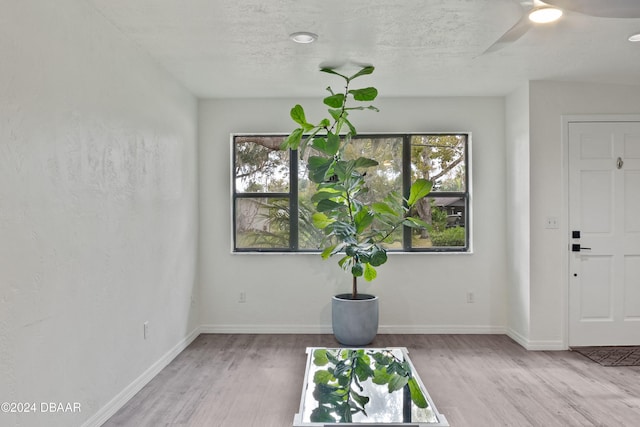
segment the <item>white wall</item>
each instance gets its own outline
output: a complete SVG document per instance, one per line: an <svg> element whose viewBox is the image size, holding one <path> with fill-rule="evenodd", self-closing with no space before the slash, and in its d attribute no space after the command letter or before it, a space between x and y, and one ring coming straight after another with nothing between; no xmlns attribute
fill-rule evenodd
<svg viewBox="0 0 640 427"><path fill-rule="evenodd" d="M640 86L604 85L581 83L565 83L536 81L530 83L530 165L531 187L530 201L531 269L531 325L530 338L532 342L549 347L562 348L566 343L567 304L566 300L567 278L566 272L568 235L565 189L562 184L567 172L562 141L561 117L565 115L586 114L640 114ZM547 216L556 216L562 220L558 230L545 230L544 223Z"/></svg>
<svg viewBox="0 0 640 427"><path fill-rule="evenodd" d="M376 102L381 113L366 112L354 113L353 120L361 132L428 131L471 131L473 135L473 255L450 254L392 255L389 263L379 269L378 279L371 284L362 283L361 290L375 293L381 296L381 332L504 332L506 323L506 296L504 110L504 98L409 98L405 99L382 99ZM200 256L202 293L201 318L205 331L278 332L330 332L330 295L350 289L350 277L341 271L334 260L324 262L318 255L300 254L276 255L254 254L231 254L230 181L230 132L289 132L295 127L289 116L290 107L299 102L304 105L311 120L322 118L321 89L335 80L319 81L319 99L220 99L199 101L199 152L201 224ZM466 291L475 292L476 304L466 304ZM247 303L237 303L240 291L246 292Z"/></svg>
<svg viewBox="0 0 640 427"><path fill-rule="evenodd" d="M34 1L1 1L0 28L0 286L0 401L36 402L77 402L82 406L80 414L0 414L1 426L68 426L85 424L91 416L97 425L121 394L149 369L157 368L191 336L199 321L190 301L195 288L197 238L196 101L132 43L128 42L84 0ZM150 321L150 338L143 340L143 321Z"/></svg>
<svg viewBox="0 0 640 427"><path fill-rule="evenodd" d="M505 147L506 163L506 207L507 229L508 279L508 331L509 335L525 346L529 346L530 324L530 223L529 214L530 210L529 147L530 142L529 109L529 85L527 84L505 98L505 115L506 143Z"/></svg>

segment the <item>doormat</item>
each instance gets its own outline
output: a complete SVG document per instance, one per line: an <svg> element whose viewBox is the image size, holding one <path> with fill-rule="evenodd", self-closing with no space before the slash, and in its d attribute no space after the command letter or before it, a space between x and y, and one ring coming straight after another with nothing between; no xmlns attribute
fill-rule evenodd
<svg viewBox="0 0 640 427"><path fill-rule="evenodd" d="M608 346L606 347L572 347L571 350L579 353L603 366L640 366L640 346Z"/></svg>

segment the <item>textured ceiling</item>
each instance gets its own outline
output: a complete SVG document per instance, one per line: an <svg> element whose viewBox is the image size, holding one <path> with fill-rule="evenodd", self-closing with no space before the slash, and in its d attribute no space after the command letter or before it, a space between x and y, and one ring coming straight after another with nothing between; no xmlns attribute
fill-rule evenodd
<svg viewBox="0 0 640 427"><path fill-rule="evenodd" d="M482 53L519 20L523 9L517 0L171 0L87 0L128 37L136 42L197 97L269 97L316 96L329 77L317 72L319 64L370 63L376 67L375 75L370 78L383 96L434 96L505 95L529 80L581 81L640 85L640 44L626 41L630 34L640 32L640 19L596 18L568 11L560 22L532 28L520 39L498 51L486 54ZM288 35L297 31L310 31L319 35L318 41L309 45L298 45L289 40Z"/></svg>

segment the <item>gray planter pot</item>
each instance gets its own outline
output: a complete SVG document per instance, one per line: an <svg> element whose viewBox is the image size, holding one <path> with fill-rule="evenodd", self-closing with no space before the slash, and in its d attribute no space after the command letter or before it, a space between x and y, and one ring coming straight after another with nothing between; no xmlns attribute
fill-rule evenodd
<svg viewBox="0 0 640 427"><path fill-rule="evenodd" d="M371 343L377 334L378 326L378 297L366 294L359 294L356 300L351 299L351 294L340 294L332 297L332 322L334 335L340 344L350 346L363 346Z"/></svg>

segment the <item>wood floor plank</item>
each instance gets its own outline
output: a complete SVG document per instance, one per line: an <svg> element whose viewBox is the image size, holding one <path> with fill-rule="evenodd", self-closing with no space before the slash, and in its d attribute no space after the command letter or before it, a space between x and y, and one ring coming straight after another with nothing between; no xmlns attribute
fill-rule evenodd
<svg viewBox="0 0 640 427"><path fill-rule="evenodd" d="M569 351L537 352L527 351L504 335L378 335L371 347L407 347L412 361L440 412L444 414L453 427L536 426L555 427L614 426L635 427L640 425L640 367L603 367L581 355ZM299 406L306 358L305 347L323 346L332 347L339 346L331 335L247 335L205 334L199 337L106 423L106 427L127 426L290 427Z"/></svg>

